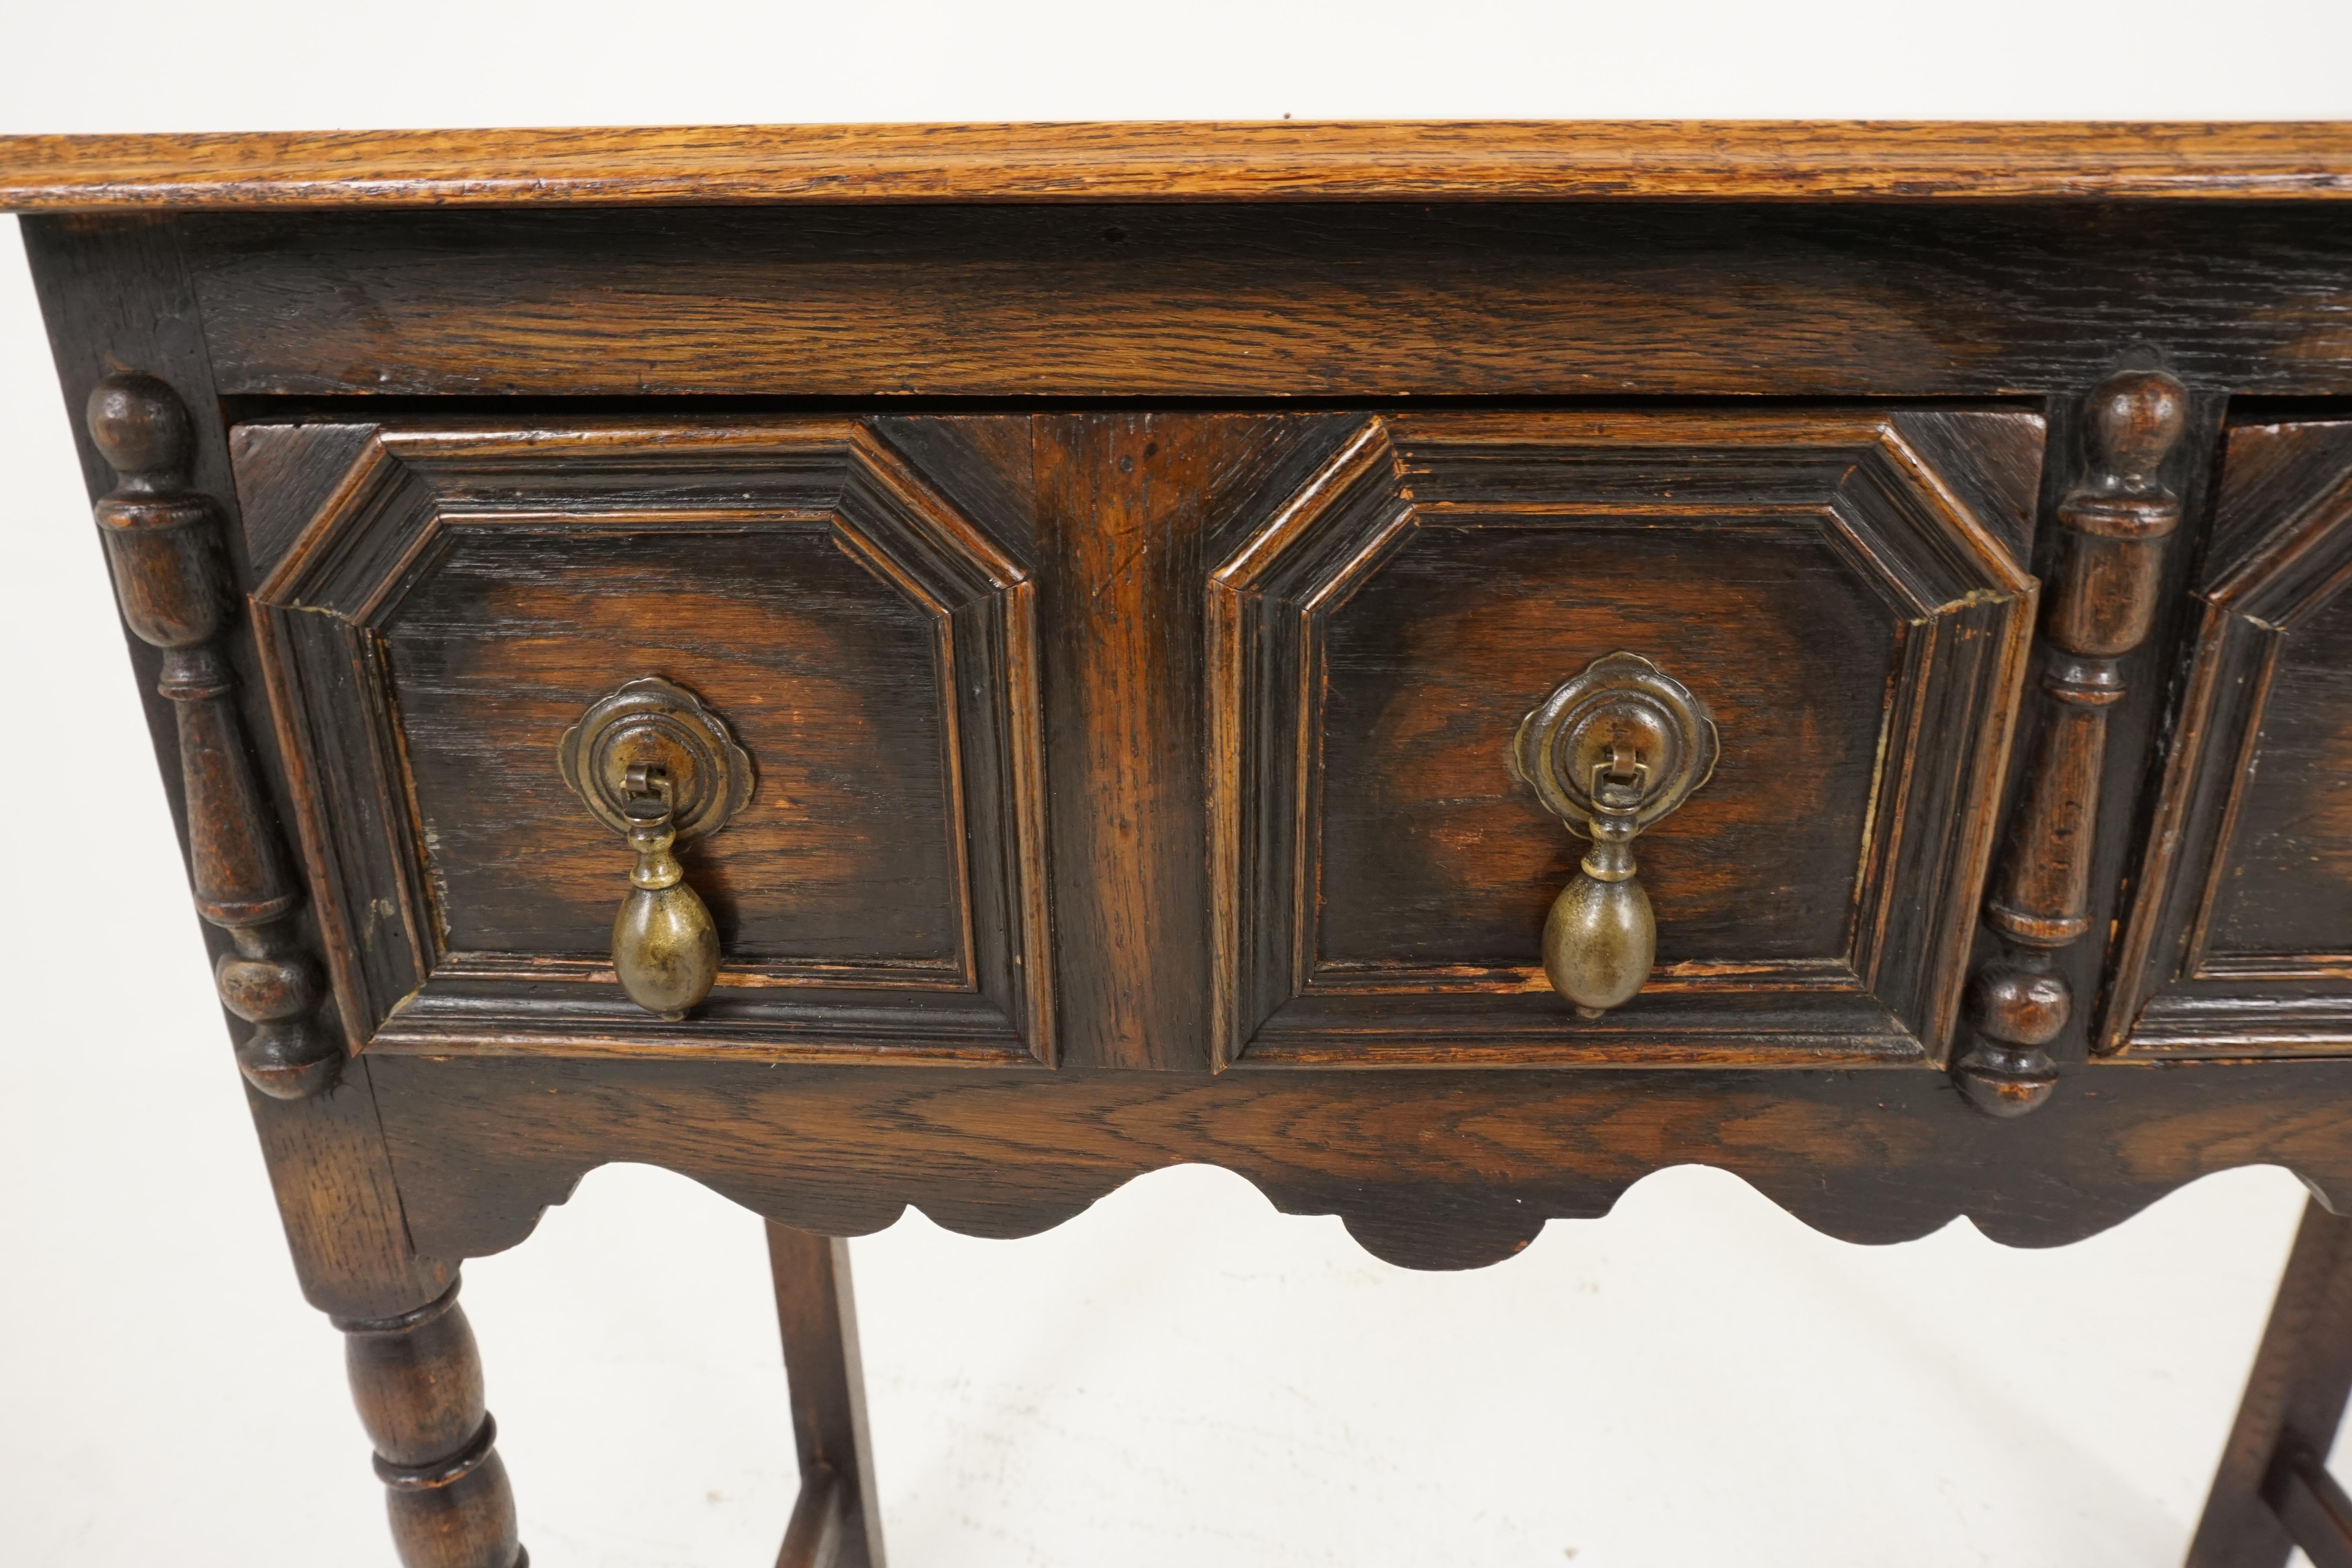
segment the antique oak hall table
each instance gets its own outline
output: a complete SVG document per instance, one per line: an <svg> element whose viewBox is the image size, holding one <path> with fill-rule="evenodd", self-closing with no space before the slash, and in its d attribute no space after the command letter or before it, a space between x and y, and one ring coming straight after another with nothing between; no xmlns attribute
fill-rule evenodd
<svg viewBox="0 0 2352 1568"><path fill-rule="evenodd" d="M0 201L22 224L230 1031L304 1289L339 1327L404 1563L504 1568L525 1560L457 1282L461 1260L513 1246L596 1164L637 1160L681 1171L767 1216L803 1481L781 1563L881 1563L844 1245L914 1206L971 1235L1034 1233L1150 1168L1208 1161L1412 1268L1487 1264L1670 1163L1726 1167L1820 1230L1861 1242L1918 1237L1961 1215L2011 1245L2075 1240L2219 1168L2282 1163L2315 1193L2189 1560L2204 1568L2352 1563L2352 1504L2323 1467L2351 1381L2352 1040L2352 127L2322 125L1275 124L660 130L0 139Z"/></svg>

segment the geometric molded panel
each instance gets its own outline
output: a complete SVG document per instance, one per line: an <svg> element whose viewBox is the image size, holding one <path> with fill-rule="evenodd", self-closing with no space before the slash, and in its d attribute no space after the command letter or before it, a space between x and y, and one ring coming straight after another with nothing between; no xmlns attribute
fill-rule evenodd
<svg viewBox="0 0 2352 1568"><path fill-rule="evenodd" d="M252 595L257 632L345 1029L356 1049L751 1055L773 1059L1053 1061L1034 597L1028 572L860 423L842 419L247 425L233 441L261 584ZM719 716L751 758L757 788L723 830L680 844L680 860L719 928L720 973L709 1000L688 1021L667 1024L624 996L610 966L610 931L632 864L625 843L569 789L557 766L558 742L591 704L625 683L652 675L677 682Z"/></svg>
<svg viewBox="0 0 2352 1568"><path fill-rule="evenodd" d="M2132 1057L2338 1056L2352 1050L2352 595L2342 591L2352 579L2352 420L2310 420L2235 426L2227 432L2210 542L2195 591L2201 611L2168 750L2162 785L2125 926L2098 1048Z"/></svg>
<svg viewBox="0 0 2352 1568"><path fill-rule="evenodd" d="M2044 428L2030 413L1836 412L1458 413L1375 417L1213 575L1207 590L1216 1047L1221 1065L1812 1065L1943 1061L1951 1044L2032 629L2038 584L2025 571ZM1585 849L1513 773L1508 758L1519 719L1564 679L1619 649L1650 658L1712 708L1722 745L1714 778L1634 845L1657 922L1657 963L1641 994L1596 1020L1582 1019L1552 993L1539 957L1545 913Z"/></svg>

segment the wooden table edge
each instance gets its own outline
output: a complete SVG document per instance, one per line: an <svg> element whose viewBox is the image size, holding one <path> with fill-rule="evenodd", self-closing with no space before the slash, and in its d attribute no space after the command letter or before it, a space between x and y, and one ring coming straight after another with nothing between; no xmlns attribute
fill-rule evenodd
<svg viewBox="0 0 2352 1568"><path fill-rule="evenodd" d="M885 203L1716 200L1760 201L2305 200L2352 198L2352 121L1273 121L514 129L0 137L0 210L75 212L144 207L188 209Z"/></svg>

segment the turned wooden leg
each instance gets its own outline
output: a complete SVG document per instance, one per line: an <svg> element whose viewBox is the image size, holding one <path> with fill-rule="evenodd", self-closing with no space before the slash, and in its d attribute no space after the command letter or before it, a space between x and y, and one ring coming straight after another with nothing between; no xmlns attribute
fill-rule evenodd
<svg viewBox="0 0 2352 1568"><path fill-rule="evenodd" d="M336 1318L346 1337L348 1373L360 1416L376 1451L375 1468L387 1489L387 1511L399 1557L405 1568L526 1568L510 1488L495 1444L496 1427L485 1405L483 1376L477 1345L453 1283L440 1298L406 1313L383 1320Z"/></svg>
<svg viewBox="0 0 2352 1568"><path fill-rule="evenodd" d="M768 1239L801 1475L801 1489L776 1568L884 1568L846 1241L815 1236L769 1222Z"/></svg>
<svg viewBox="0 0 2352 1568"><path fill-rule="evenodd" d="M2352 1388L2352 1225L2311 1200L2307 1205L2242 1402L2187 1560L2188 1568L2280 1568L2298 1544L2319 1568L2352 1568L2352 1508L2324 1466Z"/></svg>

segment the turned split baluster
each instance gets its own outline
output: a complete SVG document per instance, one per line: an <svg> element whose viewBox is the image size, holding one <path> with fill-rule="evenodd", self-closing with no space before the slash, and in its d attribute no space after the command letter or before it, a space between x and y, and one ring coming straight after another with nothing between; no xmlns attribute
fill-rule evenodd
<svg viewBox="0 0 2352 1568"><path fill-rule="evenodd" d="M236 1054L247 1082L278 1100L307 1100L333 1085L345 1055L335 1030L317 1016L326 988L297 917L302 898L252 763L223 637L236 609L223 549L224 510L189 485L195 436L186 406L161 380L121 374L99 383L87 405L88 428L117 482L94 508L124 618L133 634L163 654L157 690L173 704L195 904L204 920L227 931L235 945L215 969L222 1003L255 1027ZM341 1317L355 1403L376 1450L399 1557L410 1568L522 1568L511 1495L494 1447L495 1430L483 1405L479 1361L453 1286L430 1302L385 1319Z"/></svg>
<svg viewBox="0 0 2352 1568"><path fill-rule="evenodd" d="M2158 372L2137 371L2112 375L2094 395L2088 410L2090 471L2061 501L2062 559L2044 627L2048 653L2041 685L2048 713L2028 767L2003 874L1984 912L2004 952L1977 973L1969 997L1977 1044L1957 1064L1956 1080L1973 1103L1998 1117L2021 1115L2048 1099L2057 1070L2047 1048L2069 1021L2074 997L2055 957L2089 931L2089 884L2104 769L2108 710L2126 694L2119 661L2144 642L2153 623L2166 542L2180 521L2180 500L2158 476L2185 427L2187 396L2179 382Z"/></svg>
<svg viewBox="0 0 2352 1568"><path fill-rule="evenodd" d="M212 499L189 488L194 436L187 409L167 385L150 377L123 374L100 382L87 405L88 427L118 482L94 507L125 621L138 637L163 653L158 690L175 706L194 897L202 918L231 933L236 951L222 956L215 974L223 1004L255 1027L236 1051L240 1068L253 1087L278 1099L301 1099L331 1085L343 1058L341 1044L314 1016L325 990L292 916L302 901L249 761L244 730L234 699L236 680L219 640L235 605L221 552L222 513Z"/></svg>

